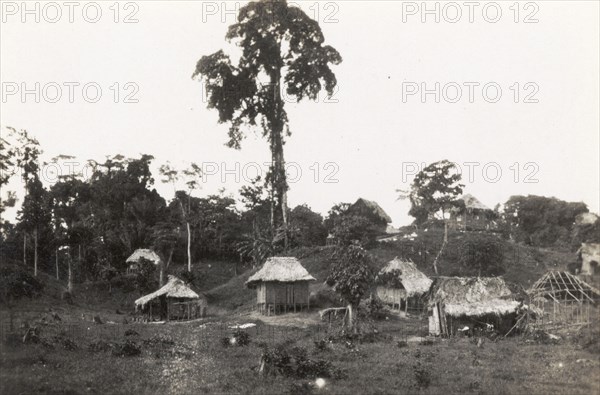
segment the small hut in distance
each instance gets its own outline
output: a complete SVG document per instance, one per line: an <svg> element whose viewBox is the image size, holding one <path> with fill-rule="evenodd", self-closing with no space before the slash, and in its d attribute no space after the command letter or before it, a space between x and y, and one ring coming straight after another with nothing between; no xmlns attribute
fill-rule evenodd
<svg viewBox="0 0 600 395"><path fill-rule="evenodd" d="M256 306L261 313L267 315L287 312L292 310L295 312L304 308L310 309L309 296L309 282L317 280L301 265L298 259L291 257L270 257L265 263L261 269L246 281L246 287L257 289L257 297Z"/></svg>
<svg viewBox="0 0 600 395"><path fill-rule="evenodd" d="M126 263L129 264L127 269L127 273L135 273L139 271L143 260L151 262L157 266L161 264L161 258L153 250L149 249L136 249L132 255L127 258Z"/></svg>
<svg viewBox="0 0 600 395"><path fill-rule="evenodd" d="M181 280L175 276L169 275L167 284L156 291L140 298L135 301L136 311L143 313L150 320L158 319L171 320L176 320L193 319L205 316L206 312L207 302L206 297L195 292Z"/></svg>
<svg viewBox="0 0 600 395"><path fill-rule="evenodd" d="M429 291L432 281L423 272L419 271L413 262L406 260L402 260L396 257L385 266L379 273L376 280L377 285L376 292L379 299L386 304L391 305L392 309L397 308L408 314L409 309L413 312L421 313L426 307L422 299L423 295Z"/></svg>

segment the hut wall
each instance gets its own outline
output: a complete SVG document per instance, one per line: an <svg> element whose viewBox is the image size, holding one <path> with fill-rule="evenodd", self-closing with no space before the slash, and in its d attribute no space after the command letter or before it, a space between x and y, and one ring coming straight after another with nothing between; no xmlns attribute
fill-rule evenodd
<svg viewBox="0 0 600 395"><path fill-rule="evenodd" d="M304 281L303 282L287 283L273 282L265 283L261 283L260 287L259 287L257 303L280 304L285 304L289 305L298 304L307 304L309 296L309 286L308 282ZM262 291L260 289L264 286L264 299L261 298Z"/></svg>
<svg viewBox="0 0 600 395"><path fill-rule="evenodd" d="M437 304L436 304L429 309L429 332L431 335L438 336L441 334L440 327L440 320L438 312Z"/></svg>
<svg viewBox="0 0 600 395"><path fill-rule="evenodd" d="M267 287L265 283L261 283L256 287L257 291L257 304L262 304L266 303L267 299L266 297L267 295Z"/></svg>
<svg viewBox="0 0 600 395"><path fill-rule="evenodd" d="M402 300L406 298L406 291L401 289L390 288L388 287L378 286L376 289L377 296L385 303L390 304L400 304Z"/></svg>
<svg viewBox="0 0 600 395"><path fill-rule="evenodd" d="M257 286L257 306L262 313L281 312L298 308L308 307L309 301L309 284L306 280L301 282L288 283L274 282L270 282L262 283Z"/></svg>

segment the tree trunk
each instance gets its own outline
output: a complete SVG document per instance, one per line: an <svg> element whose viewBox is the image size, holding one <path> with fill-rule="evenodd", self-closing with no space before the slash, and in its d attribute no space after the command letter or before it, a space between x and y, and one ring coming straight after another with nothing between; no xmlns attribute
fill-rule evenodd
<svg viewBox="0 0 600 395"><path fill-rule="evenodd" d="M353 334L357 334L358 330L355 307L351 302L347 307L348 317L348 325Z"/></svg>
<svg viewBox="0 0 600 395"><path fill-rule="evenodd" d="M67 287L67 291L70 293L72 293L73 289L73 282L72 263L72 259L70 255L70 253L67 260L68 264L68 274Z"/></svg>
<svg viewBox="0 0 600 395"><path fill-rule="evenodd" d="M38 269L38 230L37 225L34 229L34 235L33 233L34 239L34 276L37 277Z"/></svg>
<svg viewBox="0 0 600 395"><path fill-rule="evenodd" d="M173 252L174 254L174 248L176 247L172 247L170 251L168 259L166 264L166 268L167 270L172 260Z"/></svg>
<svg viewBox="0 0 600 395"><path fill-rule="evenodd" d="M56 279L59 280L59 249L60 248L56 247L55 258L55 265L56 275Z"/></svg>
<svg viewBox="0 0 600 395"><path fill-rule="evenodd" d="M444 243L447 243L448 239L448 225L446 220L444 220Z"/></svg>
<svg viewBox="0 0 600 395"><path fill-rule="evenodd" d="M280 85L281 75L281 68L277 68L271 76L271 85L273 89L274 100L273 117L271 121L271 136L272 166L272 189L277 193L278 203L281 207L282 223L284 234L284 249L288 250L288 229L287 206L287 183L285 171L285 164L283 150L284 141L283 138L284 127L283 112L283 101L281 95Z"/></svg>
<svg viewBox="0 0 600 395"><path fill-rule="evenodd" d="M191 256L191 232L190 223L188 222L186 222L187 230L187 247L188 267L188 272L191 272L191 267L192 263Z"/></svg>
<svg viewBox="0 0 600 395"><path fill-rule="evenodd" d="M23 246L23 265L26 266L27 264L27 250L26 252L27 246L27 235L28 234L24 233Z"/></svg>
<svg viewBox="0 0 600 395"><path fill-rule="evenodd" d="M162 287L164 284L164 265L161 261L160 265L159 278L159 287Z"/></svg>

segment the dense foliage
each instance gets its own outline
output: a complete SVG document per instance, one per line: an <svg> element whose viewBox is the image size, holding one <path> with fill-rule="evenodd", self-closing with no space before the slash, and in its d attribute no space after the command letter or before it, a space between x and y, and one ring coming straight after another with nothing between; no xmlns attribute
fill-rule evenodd
<svg viewBox="0 0 600 395"><path fill-rule="evenodd" d="M462 193L464 185L460 184L461 176L455 165L447 160L444 160L430 164L417 173L411 185L410 191L404 192L401 197L408 197L411 204L411 208L408 214L415 218L415 223L419 225L432 218L445 219L446 215L451 208L461 208L461 201L457 199Z"/></svg>
<svg viewBox="0 0 600 395"><path fill-rule="evenodd" d="M505 270L503 266L504 257L501 242L497 237L488 235L480 234L482 235L473 235L462 240L459 247L459 263L474 275L483 276L495 276L503 274Z"/></svg>
<svg viewBox="0 0 600 395"><path fill-rule="evenodd" d="M21 298L31 298L39 296L43 288L43 283L41 282L21 267L13 265L4 265L0 267L0 302L10 305L12 302Z"/></svg>
<svg viewBox="0 0 600 395"><path fill-rule="evenodd" d="M564 246L570 245L577 215L588 212L587 206L581 202L567 202L551 197L531 195L527 196L513 196L505 203L503 219L508 225L511 237L515 240L529 245L546 247L555 245Z"/></svg>

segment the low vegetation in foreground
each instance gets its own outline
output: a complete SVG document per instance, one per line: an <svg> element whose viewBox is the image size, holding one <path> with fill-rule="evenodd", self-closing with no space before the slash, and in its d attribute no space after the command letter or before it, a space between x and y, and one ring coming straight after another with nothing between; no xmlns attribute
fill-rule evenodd
<svg viewBox="0 0 600 395"><path fill-rule="evenodd" d="M77 322L74 317L63 317L60 322L49 312L47 322L25 340L20 336L6 336L0 354L0 393L251 393L324 393L339 394L424 393L546 394L551 393L587 394L598 393L600 386L597 373L600 367L597 342L599 333L579 332L579 337L563 335L559 341L543 336L515 337L493 340L485 338L426 339L426 320L398 319L393 316L365 327L361 337L343 336L336 325L313 324L305 328L268 324L241 315L179 323L155 324L95 324L91 322ZM314 322L316 313L302 313L302 320ZM280 315L269 322L283 324L290 321ZM241 323L254 323L243 330L235 327ZM28 330L23 328L15 332L23 334Z"/></svg>

